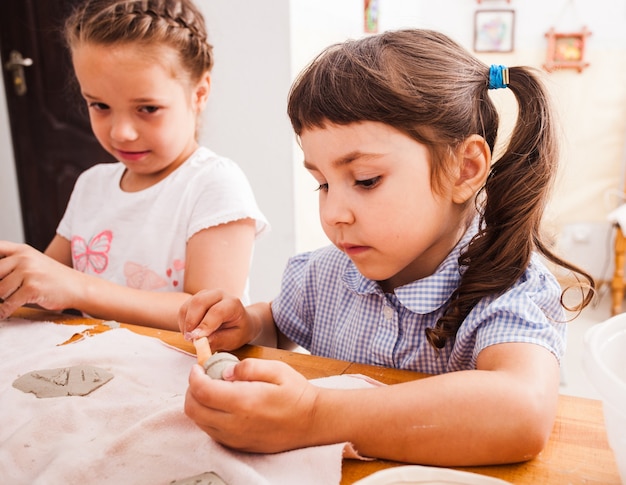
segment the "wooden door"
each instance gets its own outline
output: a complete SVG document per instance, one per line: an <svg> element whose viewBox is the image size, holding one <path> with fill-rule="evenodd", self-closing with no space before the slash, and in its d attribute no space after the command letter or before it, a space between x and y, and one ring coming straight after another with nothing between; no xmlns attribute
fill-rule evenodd
<svg viewBox="0 0 626 485"><path fill-rule="evenodd" d="M0 0L0 51L20 197L26 242L41 250L49 243L63 214L77 176L88 167L103 161L112 161L112 157L101 148L91 131L86 107L80 96L79 89L72 70L70 56L62 37L63 20L79 0ZM12 52L21 55L25 62L23 83L14 80L14 70L8 68Z"/></svg>

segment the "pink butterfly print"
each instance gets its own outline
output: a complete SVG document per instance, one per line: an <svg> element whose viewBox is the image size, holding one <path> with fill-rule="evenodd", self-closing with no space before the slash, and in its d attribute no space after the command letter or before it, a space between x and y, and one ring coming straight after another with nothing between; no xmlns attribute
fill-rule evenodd
<svg viewBox="0 0 626 485"><path fill-rule="evenodd" d="M159 276L158 274L145 266L132 262L127 262L124 267L124 273L126 277L126 285L131 288L146 290L154 290L162 287L167 286L167 281Z"/></svg>
<svg viewBox="0 0 626 485"><path fill-rule="evenodd" d="M81 272L85 272L90 269L97 274L99 274L106 270L109 261L108 254L111 245L112 237L112 232L109 230L105 230L93 237L87 244L83 238L79 236L73 236L71 240L71 246L74 268Z"/></svg>

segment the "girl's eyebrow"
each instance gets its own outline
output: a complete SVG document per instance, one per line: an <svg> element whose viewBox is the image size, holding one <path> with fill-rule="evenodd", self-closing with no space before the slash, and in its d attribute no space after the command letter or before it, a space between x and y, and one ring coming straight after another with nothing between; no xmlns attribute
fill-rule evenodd
<svg viewBox="0 0 626 485"><path fill-rule="evenodd" d="M332 162L333 167L341 167L347 165L360 158L365 157L370 158L374 158L380 156L379 154L364 153L360 151L356 150L343 155ZM316 166L304 160L304 167L309 170L316 170Z"/></svg>
<svg viewBox="0 0 626 485"><path fill-rule="evenodd" d="M154 98L137 98L132 100L134 103L141 104L160 104L163 102ZM98 100L99 98L90 94L86 92L82 92L83 97L92 100Z"/></svg>

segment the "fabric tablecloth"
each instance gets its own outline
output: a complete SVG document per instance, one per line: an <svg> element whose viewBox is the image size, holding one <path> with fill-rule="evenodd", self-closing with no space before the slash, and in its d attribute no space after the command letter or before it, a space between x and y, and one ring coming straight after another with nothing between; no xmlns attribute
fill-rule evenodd
<svg viewBox="0 0 626 485"><path fill-rule="evenodd" d="M184 413L183 409L189 371L196 357L166 345L156 338L141 336L121 327L65 345L60 345L84 327L43 322L34 322L13 318L0 323L0 483L5 484L164 484L211 471L215 472L229 485L278 484L339 484L345 443L308 448L275 454L251 454L235 452L215 442L195 425ZM88 395L40 398L12 387L13 380L31 371L81 365L95 366L113 373L114 378ZM365 387L373 385L365 380L346 376L337 376L320 380L317 384L330 387Z"/></svg>

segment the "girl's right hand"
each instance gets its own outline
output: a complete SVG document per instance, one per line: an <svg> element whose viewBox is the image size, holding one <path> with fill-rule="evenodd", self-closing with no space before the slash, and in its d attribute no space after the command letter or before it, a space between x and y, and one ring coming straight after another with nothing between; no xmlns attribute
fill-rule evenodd
<svg viewBox="0 0 626 485"><path fill-rule="evenodd" d="M273 453L315 445L342 441L332 435L334 428L321 424L319 420L325 414L315 406L319 401L318 397L323 390L310 383L305 377L283 362L247 358L224 372L224 380L215 380L208 377L199 365L194 365L191 369L185 403L185 412L196 424L216 441L237 450L252 452ZM331 437L319 438L320 433Z"/></svg>
<svg viewBox="0 0 626 485"><path fill-rule="evenodd" d="M258 330L253 328L250 316L243 304L238 298L228 295L220 290L203 290L190 297L180 308L178 318L179 328L187 340L194 340L204 336L208 337L211 348L215 350L233 350L251 341L256 337Z"/></svg>
<svg viewBox="0 0 626 485"><path fill-rule="evenodd" d="M26 304L35 304L49 310L62 310L68 308L74 308L80 294L82 285L80 281L82 274L46 255L28 245L4 241L0 241L0 299L0 320L7 318L18 308Z"/></svg>

